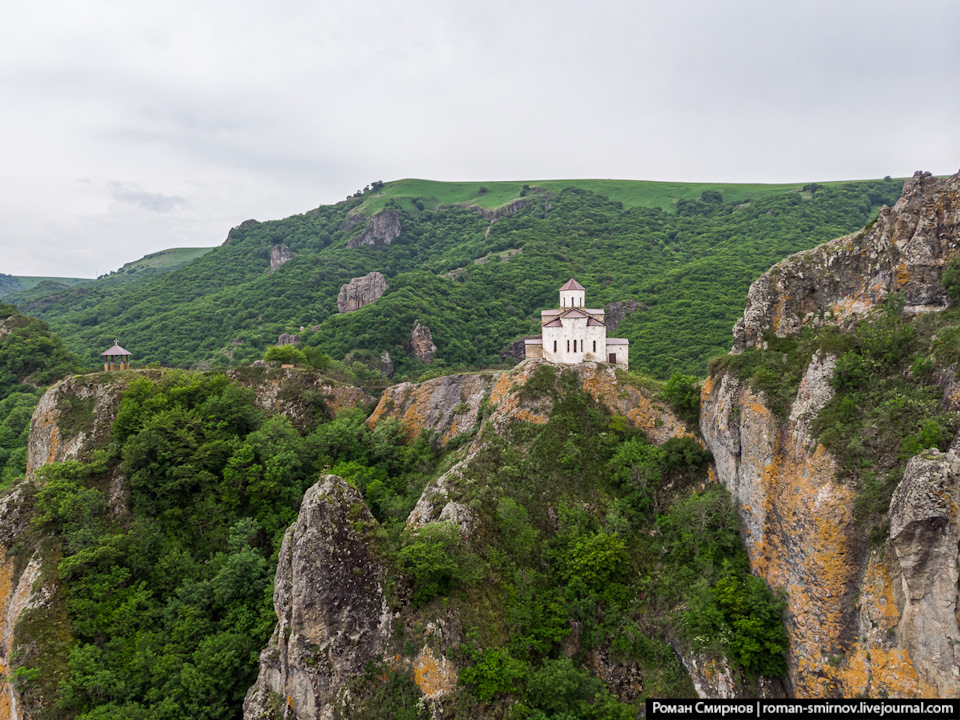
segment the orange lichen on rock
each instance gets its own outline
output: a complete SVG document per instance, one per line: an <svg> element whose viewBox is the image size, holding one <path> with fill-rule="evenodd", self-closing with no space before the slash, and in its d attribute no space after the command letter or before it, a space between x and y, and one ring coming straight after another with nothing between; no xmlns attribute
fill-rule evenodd
<svg viewBox="0 0 960 720"><path fill-rule="evenodd" d="M901 262L896 269L896 289L898 290L904 287L910 281L910 273L905 262Z"/></svg>
<svg viewBox="0 0 960 720"><path fill-rule="evenodd" d="M9 613L8 606L12 600L13 588L14 558L6 558L6 553L1 550L2 562L0 566L0 617L5 625ZM10 720L17 703L15 692L12 682L6 681L0 687L0 720ZM0 654L0 676L7 678L12 677L12 669L9 664L12 651L12 643L13 635L11 631L2 638L2 654Z"/></svg>
<svg viewBox="0 0 960 720"><path fill-rule="evenodd" d="M415 682L425 697L429 699L435 699L453 691L457 685L458 677L455 665L443 655L437 657L429 646L424 646L413 662L413 676Z"/></svg>

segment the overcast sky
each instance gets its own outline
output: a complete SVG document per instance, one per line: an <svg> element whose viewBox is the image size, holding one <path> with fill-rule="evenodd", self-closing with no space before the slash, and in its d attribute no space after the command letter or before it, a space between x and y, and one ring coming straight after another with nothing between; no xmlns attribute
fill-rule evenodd
<svg viewBox="0 0 960 720"><path fill-rule="evenodd" d="M340 200L373 180L418 177L440 180L526 180L585 177L718 182L790 182L908 175L919 169L950 175L960 169L960 0L751 0L437 1L176 0L42 0L5 5L0 38L0 273L91 278L161 248L219 245L231 227L249 218L276 219Z"/></svg>

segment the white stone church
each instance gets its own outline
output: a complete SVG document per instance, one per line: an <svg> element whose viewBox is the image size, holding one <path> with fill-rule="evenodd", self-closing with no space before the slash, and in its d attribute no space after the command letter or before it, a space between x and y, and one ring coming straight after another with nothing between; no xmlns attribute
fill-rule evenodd
<svg viewBox="0 0 960 720"><path fill-rule="evenodd" d="M566 364L575 364L588 361L612 363L623 369L628 369L629 340L621 338L607 338L604 309L585 308L585 288L571 278L559 291L560 308L541 311L542 337L525 340L525 358L542 358L551 362Z"/></svg>

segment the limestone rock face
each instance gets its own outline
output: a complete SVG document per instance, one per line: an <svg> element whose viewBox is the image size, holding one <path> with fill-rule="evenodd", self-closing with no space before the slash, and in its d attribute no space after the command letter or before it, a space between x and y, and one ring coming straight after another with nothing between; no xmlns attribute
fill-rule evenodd
<svg viewBox="0 0 960 720"><path fill-rule="evenodd" d="M131 379L129 375L106 373L98 375L68 377L49 388L38 403L31 420L28 448L26 474L30 478L38 468L45 464L80 459L97 445L106 443L123 393ZM151 376L160 374L147 371L143 375Z"/></svg>
<svg viewBox="0 0 960 720"><path fill-rule="evenodd" d="M859 572L858 535L853 520L854 493L834 480L836 463L823 447L812 443L808 433L809 419L829 400L828 383L834 368L832 357L810 363L789 418L778 418L766 405L764 396L756 394L729 375L707 378L701 396L701 429L706 443L715 457L717 479L726 485L734 497L746 529L745 542L753 571L774 587L787 591L786 627L791 639L788 661L789 680L796 697L831 694L836 686L827 677L830 657L842 655L849 646L849 627L854 615L854 597Z"/></svg>
<svg viewBox="0 0 960 720"><path fill-rule="evenodd" d="M365 246L381 247L389 244L400 235L402 229L399 212L395 210L384 210L372 216L364 229L347 243L347 248L355 248Z"/></svg>
<svg viewBox="0 0 960 720"><path fill-rule="evenodd" d="M779 418L767 408L765 399L726 374L706 380L702 393L701 430L714 456L717 478L731 490L746 528L746 543L753 571L775 588L785 590L788 600L786 626L791 639L788 663L791 692L796 697L850 696L931 697L955 696L960 690L960 629L957 622L960 530L956 509L960 504L960 460L954 454L928 450L910 460L890 505L890 536L883 548L867 549L853 516L854 492L835 478L835 460L808 435L811 421L834 394L828 382L834 371L835 357L812 359L787 418Z"/></svg>
<svg viewBox="0 0 960 720"><path fill-rule="evenodd" d="M278 244L273 246L270 259L270 268L269 272L272 274L288 261L293 258L293 254L289 247L282 244Z"/></svg>
<svg viewBox="0 0 960 720"><path fill-rule="evenodd" d="M384 275L379 272L372 272L364 276L352 279L341 287L337 299L338 312L343 313L352 312L376 301L383 295L388 287Z"/></svg>
<svg viewBox="0 0 960 720"><path fill-rule="evenodd" d="M905 183L902 198L891 208L882 208L876 222L866 229L786 258L754 282L749 291L745 312L734 328L734 353L761 343L763 331L772 331L781 337L799 332L807 323L816 326L832 322L842 323L849 318L869 311L889 294L900 291L905 296L905 312L918 313L944 309L948 300L939 279L943 268L956 252L960 243L960 173L946 179L938 179L927 173L918 172Z"/></svg>
<svg viewBox="0 0 960 720"><path fill-rule="evenodd" d="M470 206L470 208L476 211L483 217L492 223L503 217L514 214L527 205L528 200L524 198L519 198L497 208L489 209L476 206Z"/></svg>
<svg viewBox="0 0 960 720"><path fill-rule="evenodd" d="M301 337L297 334L286 333L282 333L278 338L276 345L294 345L298 343Z"/></svg>
<svg viewBox="0 0 960 720"><path fill-rule="evenodd" d="M331 704L350 678L363 674L366 664L385 654L393 620L384 590L386 563L373 539L376 523L358 492L337 476L328 475L306 492L297 521L287 532L280 550L273 602L278 622L267 648L261 653L259 677L244 701L244 720L271 718L283 707L283 717L308 719L331 717Z"/></svg>
<svg viewBox="0 0 960 720"><path fill-rule="evenodd" d="M898 643L911 658L918 675L918 682L935 689L934 696L955 696L960 690L960 629L957 622L960 530L956 511L960 501L960 460L952 453L942 454L933 448L911 459L891 502L889 547L893 550L892 569L901 582L894 582L900 618L896 630Z"/></svg>
<svg viewBox="0 0 960 720"><path fill-rule="evenodd" d="M405 352L426 364L432 364L437 348L432 339L432 334L429 328L418 321L415 321L412 331L410 340L403 344Z"/></svg>
<svg viewBox="0 0 960 720"><path fill-rule="evenodd" d="M490 392L500 373L480 373L438 377L419 384L401 383L385 389L376 408L368 421L372 428L383 418L400 418L409 437L416 437L423 429L436 430L444 444L451 438L474 429L482 401Z"/></svg>

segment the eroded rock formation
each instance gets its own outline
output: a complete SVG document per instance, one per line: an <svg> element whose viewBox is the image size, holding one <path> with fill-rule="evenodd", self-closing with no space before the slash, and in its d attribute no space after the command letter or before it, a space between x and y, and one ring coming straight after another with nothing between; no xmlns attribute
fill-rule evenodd
<svg viewBox="0 0 960 720"><path fill-rule="evenodd" d="M386 292L387 286L386 280L383 274L375 271L361 277L354 278L340 288L337 300L338 312L343 313L348 313L359 309L378 300Z"/></svg>
<svg viewBox="0 0 960 720"><path fill-rule="evenodd" d="M403 348L406 353L426 364L432 363L436 353L437 348L433 341L432 334L429 328L418 320L414 323L411 334L411 339L403 344Z"/></svg>
<svg viewBox="0 0 960 720"><path fill-rule="evenodd" d="M363 230L348 242L347 248L356 248L364 246L382 247L389 244L400 235L402 229L399 211L394 210L383 210L371 217Z"/></svg>
<svg viewBox="0 0 960 720"><path fill-rule="evenodd" d="M270 259L270 268L269 272L272 274L287 262L292 259L294 255L290 248L282 244L275 244L272 249Z"/></svg>
<svg viewBox="0 0 960 720"><path fill-rule="evenodd" d="M935 178L929 173L918 172L905 183L902 197L892 208L882 207L876 222L865 229L789 257L774 266L751 285L744 314L734 327L734 353L761 343L764 331L773 331L780 337L795 333L808 324L816 326L831 322L839 323L870 310L890 293L903 292L906 312L919 313L942 309L946 306L946 295L940 283L941 271L960 245L960 173L946 179Z"/></svg>
<svg viewBox="0 0 960 720"><path fill-rule="evenodd" d="M483 399L488 395L500 373L480 373L438 377L420 384L402 383L386 388L368 422L373 428L382 418L397 418L401 420L409 437L414 437L424 430L436 430L444 444L453 437L474 430Z"/></svg>
<svg viewBox="0 0 960 720"><path fill-rule="evenodd" d="M331 716L330 705L350 678L362 675L368 662L385 655L393 618L385 595L386 562L376 539L376 523L358 491L336 476L327 475L305 493L296 523L287 531L280 551L274 591L274 607L279 621L267 648L261 653L259 677L244 701L244 719L274 718L281 708L285 717L311 719Z"/></svg>

